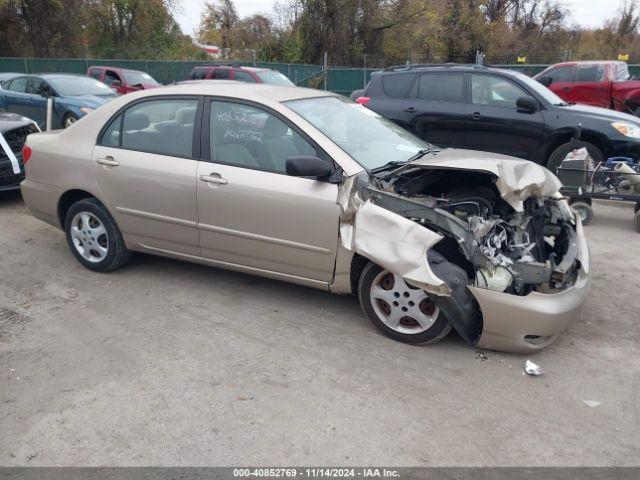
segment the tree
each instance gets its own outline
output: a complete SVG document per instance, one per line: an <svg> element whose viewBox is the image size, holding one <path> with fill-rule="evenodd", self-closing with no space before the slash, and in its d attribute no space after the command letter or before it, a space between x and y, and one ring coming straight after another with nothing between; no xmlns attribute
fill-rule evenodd
<svg viewBox="0 0 640 480"><path fill-rule="evenodd" d="M239 22L239 18L234 4L232 0L217 0L215 1L206 3L202 17L198 36L200 41L204 43L217 45L224 49L234 49L237 45L236 28Z"/></svg>

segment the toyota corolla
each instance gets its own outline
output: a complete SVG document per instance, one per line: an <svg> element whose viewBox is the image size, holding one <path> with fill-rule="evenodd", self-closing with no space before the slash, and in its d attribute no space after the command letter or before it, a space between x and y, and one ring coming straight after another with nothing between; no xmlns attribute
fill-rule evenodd
<svg viewBox="0 0 640 480"><path fill-rule="evenodd" d="M23 154L27 178L21 185L24 198L33 215L65 231L69 248L78 261L93 271L108 272L124 265L133 252L145 252L273 278L343 294L356 293L366 316L387 336L413 345L438 342L453 329L469 344L488 349L528 352L546 347L574 320L587 295L589 279L589 254L581 224L559 193L559 180L547 170L531 162L491 153L449 149L442 150L421 140L365 108L334 94L308 89L261 85L250 88L233 82L187 84L140 92L115 99L65 131L29 135Z"/></svg>

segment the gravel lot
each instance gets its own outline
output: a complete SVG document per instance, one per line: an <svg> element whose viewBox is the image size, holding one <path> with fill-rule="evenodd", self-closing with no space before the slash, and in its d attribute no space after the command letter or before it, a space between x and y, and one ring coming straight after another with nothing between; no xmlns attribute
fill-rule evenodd
<svg viewBox="0 0 640 480"><path fill-rule="evenodd" d="M640 235L633 230L631 205L598 204L595 219L587 229L593 256L593 290L580 318L552 347L530 358L547 370L540 378L521 375L526 356L492 353L480 354L453 335L433 347L411 347L389 340L377 333L360 312L356 299L235 273L139 254L126 268L109 274L95 274L81 267L70 254L62 233L30 216L19 195L0 195L0 465L284 465L563 465L640 465L640 306L638 284ZM602 402L589 408L583 400Z"/></svg>

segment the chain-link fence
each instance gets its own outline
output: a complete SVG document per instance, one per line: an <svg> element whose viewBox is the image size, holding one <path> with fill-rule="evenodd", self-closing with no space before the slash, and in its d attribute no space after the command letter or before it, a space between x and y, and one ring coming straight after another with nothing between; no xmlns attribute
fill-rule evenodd
<svg viewBox="0 0 640 480"><path fill-rule="evenodd" d="M169 84L189 79L190 73L194 67L202 65L211 65L216 62L192 61L161 61L125 60L66 59L4 58L0 58L0 72L33 73L64 73L85 74L89 67L96 65L109 66L144 71L148 73L162 84ZM349 67L297 64L242 61L233 63L238 65L263 67L279 71L297 85L328 90L348 96L355 90L363 88L371 77L372 73L385 67L375 66ZM549 63L530 63L527 57L526 63L506 62L494 62L485 57L484 64L494 67L517 70L529 75L534 75L547 67ZM408 62L430 64L434 62L404 60L406 61L390 63L387 68L393 65L403 66ZM640 76L640 65L629 65L630 75ZM463 63L476 63L472 60ZM231 63L228 61L220 63Z"/></svg>

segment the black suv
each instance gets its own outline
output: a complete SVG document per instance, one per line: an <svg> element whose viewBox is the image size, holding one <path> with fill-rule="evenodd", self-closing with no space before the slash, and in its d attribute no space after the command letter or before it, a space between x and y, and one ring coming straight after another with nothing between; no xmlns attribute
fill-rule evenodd
<svg viewBox="0 0 640 480"><path fill-rule="evenodd" d="M396 67L374 73L367 87L352 94L352 99L413 132L429 142L442 147L453 147L494 152L532 160L554 171L569 151L577 146L585 146L596 161L615 156L627 156L636 159L640 154L640 120L634 116L601 108L567 104L547 88L531 78L518 72L473 65L415 65ZM581 142L568 143L579 132Z"/></svg>

